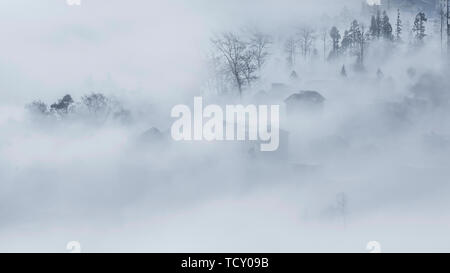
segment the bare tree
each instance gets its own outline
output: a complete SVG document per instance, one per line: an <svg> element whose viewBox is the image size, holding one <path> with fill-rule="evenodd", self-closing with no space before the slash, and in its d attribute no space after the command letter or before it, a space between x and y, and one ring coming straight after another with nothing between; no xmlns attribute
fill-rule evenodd
<svg viewBox="0 0 450 273"><path fill-rule="evenodd" d="M248 86L252 86L251 85L252 82L258 79L258 77L256 74L257 70L260 69L258 59L254 52L252 51L246 51L242 57L242 65L243 67L242 72Z"/></svg>
<svg viewBox="0 0 450 273"><path fill-rule="evenodd" d="M310 54L313 43L315 39L315 33L313 29L309 27L301 27L298 32L297 34L299 39L299 45L301 49L302 56L305 58Z"/></svg>
<svg viewBox="0 0 450 273"><path fill-rule="evenodd" d="M285 45L285 51L287 55L287 61L290 68L292 68L296 63L297 48L298 46L297 41L292 37L290 37L286 40Z"/></svg>
<svg viewBox="0 0 450 273"><path fill-rule="evenodd" d="M359 54L357 54L358 58L358 63L360 67L361 68L365 67L364 66L365 48L366 50L367 41L369 38L365 31L365 26L363 25L362 24L359 32L357 36L357 42L359 45Z"/></svg>
<svg viewBox="0 0 450 273"><path fill-rule="evenodd" d="M321 35L322 35L321 39L323 43L323 58L325 62L327 59L326 53L327 51L328 35L329 35L328 30L327 28L323 28L322 31Z"/></svg>
<svg viewBox="0 0 450 273"><path fill-rule="evenodd" d="M26 107L32 114L49 115L50 112L49 112L47 104L41 101L33 101L32 103L26 106Z"/></svg>
<svg viewBox="0 0 450 273"><path fill-rule="evenodd" d="M261 69L265 62L269 54L268 49L271 44L272 44L272 40L270 36L263 33L259 31L255 30L256 31L252 31L250 38L250 47L253 54L256 60L256 63L259 71Z"/></svg>
<svg viewBox="0 0 450 273"><path fill-rule="evenodd" d="M84 105L85 105L90 113L96 114L104 112L108 110L109 104L109 98L100 93L93 93L89 95L87 95L82 97L82 101Z"/></svg>
<svg viewBox="0 0 450 273"><path fill-rule="evenodd" d="M215 52L211 52L207 57L207 61L206 65L208 66L208 70L209 74L207 79L206 84L209 90L213 90L219 94L224 94L228 92L230 83L230 73L227 73L228 68L223 66L222 55Z"/></svg>
<svg viewBox="0 0 450 273"><path fill-rule="evenodd" d="M236 86L239 92L239 95L242 96L242 92L245 85L250 85L252 81L257 79L256 73L257 69L256 60L255 56L252 51L249 43L240 38L238 35L228 32L229 33L224 33L212 41L213 44L223 58L225 63L226 71L231 75Z"/></svg>

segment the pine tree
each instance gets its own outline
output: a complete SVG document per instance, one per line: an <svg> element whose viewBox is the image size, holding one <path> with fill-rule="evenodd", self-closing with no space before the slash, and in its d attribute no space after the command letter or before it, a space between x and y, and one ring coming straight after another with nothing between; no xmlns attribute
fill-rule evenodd
<svg viewBox="0 0 450 273"><path fill-rule="evenodd" d="M350 34L348 30L345 30L343 38L341 42L341 51L344 52L348 50L351 46L351 38Z"/></svg>
<svg viewBox="0 0 450 273"><path fill-rule="evenodd" d="M378 79L380 80L384 77L384 73L382 72L380 68L379 67L376 74Z"/></svg>
<svg viewBox="0 0 450 273"><path fill-rule="evenodd" d="M345 65L343 65L341 71L341 73L340 73L342 77L347 77L347 75Z"/></svg>
<svg viewBox="0 0 450 273"><path fill-rule="evenodd" d="M293 70L290 75L290 79L293 81L297 81L299 78L299 77L296 71L294 70Z"/></svg>
<svg viewBox="0 0 450 273"><path fill-rule="evenodd" d="M339 48L339 44L341 37L341 36L338 29L337 29L334 25L330 31L330 36L332 40L332 50L330 54L329 59L338 56Z"/></svg>
<svg viewBox="0 0 450 273"><path fill-rule="evenodd" d="M351 26L349 30L349 35L352 49L354 49L354 48L358 42L360 35L361 35L360 26L357 20L353 20L351 24Z"/></svg>
<svg viewBox="0 0 450 273"><path fill-rule="evenodd" d="M349 29L345 31L343 39L342 38L341 48L343 52L346 52L357 57L357 66L362 69L364 65L364 55L366 44L367 39L368 41L368 35L366 35L364 25L360 25L357 20L353 20Z"/></svg>
<svg viewBox="0 0 450 273"><path fill-rule="evenodd" d="M378 28L376 19L374 15L372 15L371 19L371 23L370 27L369 32L372 38L377 38L377 36Z"/></svg>
<svg viewBox="0 0 450 273"><path fill-rule="evenodd" d="M393 38L392 32L393 30L389 20L389 18L385 10L383 13L383 15L381 21L381 31L382 37L386 40L392 40Z"/></svg>
<svg viewBox="0 0 450 273"><path fill-rule="evenodd" d="M396 29L395 34L396 40L397 42L401 42L402 41L401 36L403 27L402 22L400 18L400 11L398 8L397 13Z"/></svg>
<svg viewBox="0 0 450 273"><path fill-rule="evenodd" d="M382 33L383 17L382 19L380 11L377 7L377 11L376 15L372 15L371 20L371 24L369 29L369 33L373 40L374 39L378 39L381 37Z"/></svg>
<svg viewBox="0 0 450 273"><path fill-rule="evenodd" d="M345 31L343 39L341 45L343 51L348 51L352 54L354 54L358 47L359 41L361 34L360 26L357 20L353 20L349 29L349 30Z"/></svg>
<svg viewBox="0 0 450 273"><path fill-rule="evenodd" d="M425 22L427 22L427 19L425 13L421 12L420 12L416 15L415 19L413 29L412 29L415 36L415 40L417 44L422 44L426 34Z"/></svg>
<svg viewBox="0 0 450 273"><path fill-rule="evenodd" d="M381 13L379 9L377 9L376 22L376 27L377 25L376 32L376 37L379 39L381 37L382 29L382 22Z"/></svg>

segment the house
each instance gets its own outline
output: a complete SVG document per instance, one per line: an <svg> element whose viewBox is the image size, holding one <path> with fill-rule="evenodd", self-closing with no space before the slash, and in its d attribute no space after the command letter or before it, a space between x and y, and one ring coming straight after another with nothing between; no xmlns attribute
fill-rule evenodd
<svg viewBox="0 0 450 273"><path fill-rule="evenodd" d="M141 134L139 138L141 142L146 143L159 143L164 140L167 139L167 133L165 133L161 132L158 128L152 127Z"/></svg>
<svg viewBox="0 0 450 273"><path fill-rule="evenodd" d="M320 111L322 110L325 99L321 94L315 91L305 90L307 91L301 91L297 93L291 95L287 98L284 101L286 105L287 114L289 115L298 113L311 112L319 110Z"/></svg>

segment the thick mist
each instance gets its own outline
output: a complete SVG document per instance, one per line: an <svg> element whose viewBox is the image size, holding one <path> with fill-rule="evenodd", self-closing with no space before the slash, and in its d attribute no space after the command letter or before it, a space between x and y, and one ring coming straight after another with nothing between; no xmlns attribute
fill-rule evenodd
<svg viewBox="0 0 450 273"><path fill-rule="evenodd" d="M448 186L450 155L449 95L450 85L448 57L441 49L439 34L430 13L424 44L419 47L410 43L415 13L402 10L404 43L395 44L380 40L371 42L365 53L364 70L356 66L356 57L350 53L330 60L331 43L328 31L335 26L343 33L355 18L369 28L370 16L361 11L362 1L310 0L300 1L230 1L180 0L160 1L82 0L81 6L69 6L62 0L7 0L0 3L0 115L0 252L66 252L67 241L80 241L83 252L364 252L369 241L379 241L384 252L446 252L450 251ZM171 108L180 103L192 105L194 96L203 96L205 104L279 104L281 108L281 144L277 153L260 153L250 142L174 142L170 136ZM241 99L237 90L212 62L215 53L211 40L225 32L245 34L255 29L271 36L268 56L257 80L243 89ZM315 29L310 53L297 53L295 63L286 65L286 41L304 29L306 25ZM324 99L322 107L290 112L286 98L302 90L317 91ZM71 95L70 107L50 111L51 105L63 105L66 93ZM395 23L396 10L390 10L391 25ZM88 103L100 97L101 106Z"/></svg>

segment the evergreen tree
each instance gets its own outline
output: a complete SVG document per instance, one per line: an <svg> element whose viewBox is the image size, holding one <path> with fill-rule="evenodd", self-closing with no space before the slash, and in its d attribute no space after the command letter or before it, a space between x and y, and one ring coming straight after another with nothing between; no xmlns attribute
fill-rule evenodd
<svg viewBox="0 0 450 273"><path fill-rule="evenodd" d="M415 40L417 44L422 44L426 34L425 22L427 22L427 19L425 13L421 12L420 12L416 15L415 19L414 24L412 31L413 31Z"/></svg>
<svg viewBox="0 0 450 273"><path fill-rule="evenodd" d="M299 78L297 72L294 70L293 70L290 75L290 79L294 81L298 80Z"/></svg>
<svg viewBox="0 0 450 273"><path fill-rule="evenodd" d="M396 26L395 37L397 42L398 42L402 41L401 36L403 27L402 22L400 18L400 11L398 8L397 13L397 17Z"/></svg>
<svg viewBox="0 0 450 273"><path fill-rule="evenodd" d="M376 74L378 79L380 80L384 77L384 73L382 72L380 68L379 67Z"/></svg>
<svg viewBox="0 0 450 273"><path fill-rule="evenodd" d="M341 37L341 36L338 29L337 29L334 25L330 31L330 36L332 40L332 51L330 56L336 57L338 54L339 48L339 44Z"/></svg>
<svg viewBox="0 0 450 273"><path fill-rule="evenodd" d="M353 54L357 53L355 52L358 48L359 42L361 35L360 25L359 24L357 20L353 20L349 29L349 30L345 31L341 46L342 46L343 51L349 51L349 53Z"/></svg>
<svg viewBox="0 0 450 273"><path fill-rule="evenodd" d="M360 27L360 26L357 20L353 20L351 24L351 26L349 30L349 35L351 39L352 46L354 46L357 42L361 34Z"/></svg>
<svg viewBox="0 0 450 273"><path fill-rule="evenodd" d="M393 38L393 34L392 36L393 29L390 23L389 18L385 10L383 13L383 15L381 21L381 31L382 37L386 40L392 40Z"/></svg>
<svg viewBox="0 0 450 273"><path fill-rule="evenodd" d="M376 19L374 15L372 15L371 19L371 23L370 27L369 32L372 38L377 38L378 28Z"/></svg>
<svg viewBox="0 0 450 273"><path fill-rule="evenodd" d="M367 40L369 35L365 34L364 26L359 24L358 20L353 20L349 29L345 31L344 36L342 40L341 46L341 50L357 57L357 66L361 69L363 68L364 56L365 49Z"/></svg>
<svg viewBox="0 0 450 273"><path fill-rule="evenodd" d="M381 13L379 9L377 9L376 20L376 36L378 40L381 36L382 28L382 22Z"/></svg>
<svg viewBox="0 0 450 273"><path fill-rule="evenodd" d="M65 95L65 96L56 103L55 103L50 106L50 110L59 114L68 114L70 106L73 105L74 101L71 96L72 95Z"/></svg>
<svg viewBox="0 0 450 273"><path fill-rule="evenodd" d="M345 65L343 65L340 73L342 77L347 77L347 75Z"/></svg>
<svg viewBox="0 0 450 273"><path fill-rule="evenodd" d="M377 7L377 10L376 15L372 15L371 20L371 22L369 30L369 35L370 35L372 39L378 39L380 38L382 34L383 24L383 18L382 18L380 10Z"/></svg>
<svg viewBox="0 0 450 273"><path fill-rule="evenodd" d="M348 50L351 46L351 38L350 34L348 30L345 30L343 38L341 44L341 51L344 52Z"/></svg>

